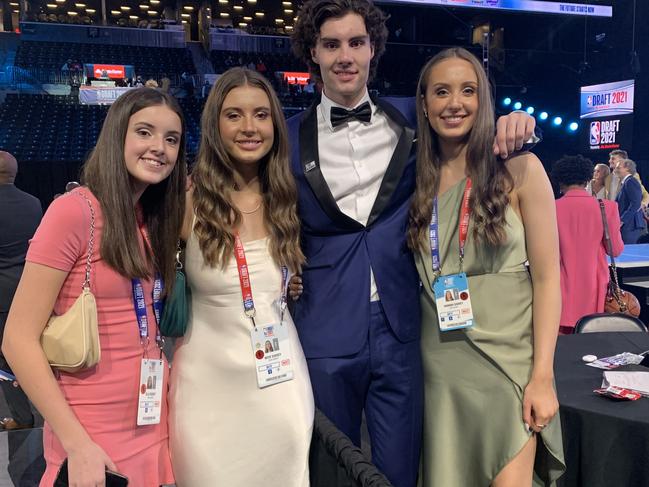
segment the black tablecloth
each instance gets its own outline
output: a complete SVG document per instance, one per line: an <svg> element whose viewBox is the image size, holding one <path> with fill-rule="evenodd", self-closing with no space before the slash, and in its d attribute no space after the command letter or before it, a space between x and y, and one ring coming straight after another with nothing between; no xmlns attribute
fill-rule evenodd
<svg viewBox="0 0 649 487"><path fill-rule="evenodd" d="M558 486L569 487L649 487L649 398L642 398L637 401L617 401L596 395L592 391L601 386L603 373L601 369L586 366L582 359L583 355L592 354L600 358L624 352L639 353L649 349L649 333L614 333L610 332L559 336L555 357L555 373L563 432L567 471L560 481Z"/></svg>

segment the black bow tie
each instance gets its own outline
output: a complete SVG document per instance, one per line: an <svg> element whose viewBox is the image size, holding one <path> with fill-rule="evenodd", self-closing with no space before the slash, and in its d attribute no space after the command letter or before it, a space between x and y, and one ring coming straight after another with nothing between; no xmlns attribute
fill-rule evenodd
<svg viewBox="0 0 649 487"><path fill-rule="evenodd" d="M349 110L338 107L332 107L330 114L331 123L334 128L344 123L354 119L363 122L370 122L371 118L371 107L369 102L365 102L353 110Z"/></svg>

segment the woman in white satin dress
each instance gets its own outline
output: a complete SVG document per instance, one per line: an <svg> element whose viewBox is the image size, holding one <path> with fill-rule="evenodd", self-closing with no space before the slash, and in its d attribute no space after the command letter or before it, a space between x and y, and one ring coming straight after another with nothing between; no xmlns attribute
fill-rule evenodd
<svg viewBox="0 0 649 487"><path fill-rule="evenodd" d="M269 487L303 487L309 485L308 456L313 424L314 406L307 366L295 328L288 312L281 312L282 285L286 280L281 271L283 265L291 272L298 272L304 260L299 244L299 223L296 212L297 192L289 167L285 121L277 97L263 76L244 68L233 68L219 78L210 92L203 114L201 144L188 201L183 235L186 245L185 269L191 292L191 310L188 330L176 349L172 367L170 398L170 438L172 463L178 487L248 487L258 485ZM261 388L257 382L265 380L257 370L255 353L263 355L263 340L257 352L251 334L253 322L244 312L243 287L235 251L237 242L242 242L255 311L255 325L282 322L289 333L293 379Z"/></svg>

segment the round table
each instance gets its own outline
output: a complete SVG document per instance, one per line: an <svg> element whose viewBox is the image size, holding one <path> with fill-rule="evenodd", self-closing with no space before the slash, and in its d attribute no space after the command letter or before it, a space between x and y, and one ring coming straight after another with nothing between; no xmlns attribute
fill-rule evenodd
<svg viewBox="0 0 649 487"><path fill-rule="evenodd" d="M555 354L555 374L563 432L565 458L568 469L557 485L561 487L649 487L649 398L642 398L636 401L617 401L594 394L593 389L601 387L603 370L587 366L582 360L583 355L593 354L601 358L624 352L640 353L649 349L649 334L641 332L609 332L569 335L559 337Z"/></svg>

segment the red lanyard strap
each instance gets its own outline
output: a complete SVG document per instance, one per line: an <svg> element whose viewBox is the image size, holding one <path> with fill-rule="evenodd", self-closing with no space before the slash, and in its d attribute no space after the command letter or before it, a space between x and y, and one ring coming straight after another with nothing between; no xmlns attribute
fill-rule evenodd
<svg viewBox="0 0 649 487"><path fill-rule="evenodd" d="M245 315L250 318L255 328L256 326L254 319L256 312L253 299L251 286L247 262L243 245L237 232L234 237L235 239L235 245L234 252L237 265Z"/></svg>
<svg viewBox="0 0 649 487"><path fill-rule="evenodd" d="M235 244L234 253L237 265L242 296L242 301L245 315L250 318L255 329L256 329L256 324L254 319L256 315L256 311L254 303L248 266L243 245L238 233L234 234ZM286 266L281 266L282 278L280 302L280 324L283 320L283 314L286 307L287 299L288 270Z"/></svg>
<svg viewBox="0 0 649 487"><path fill-rule="evenodd" d="M469 203L471 190L472 186L472 182L470 178L467 178L466 184L463 197L460 216L459 231L459 245L460 267L460 272L463 272L463 265L465 250L465 246L468 234L468 230L470 218L470 212L471 212Z"/></svg>

